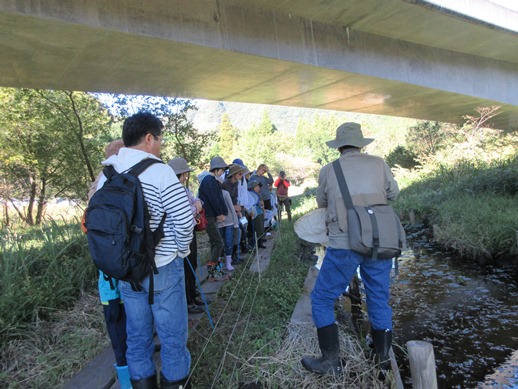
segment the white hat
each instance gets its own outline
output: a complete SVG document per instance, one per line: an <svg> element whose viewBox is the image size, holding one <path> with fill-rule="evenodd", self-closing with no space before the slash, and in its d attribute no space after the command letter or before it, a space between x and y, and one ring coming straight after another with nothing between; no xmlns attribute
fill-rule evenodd
<svg viewBox="0 0 518 389"><path fill-rule="evenodd" d="M303 240L313 243L318 243L322 245L327 246L329 242L327 234L326 219L326 208L318 208L308 213L297 220L294 225L294 229L297 235Z"/></svg>

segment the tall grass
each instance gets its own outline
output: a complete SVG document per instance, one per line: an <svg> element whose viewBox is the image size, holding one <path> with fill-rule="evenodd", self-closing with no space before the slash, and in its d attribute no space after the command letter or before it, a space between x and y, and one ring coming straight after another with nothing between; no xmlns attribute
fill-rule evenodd
<svg viewBox="0 0 518 389"><path fill-rule="evenodd" d="M21 336L25 327L41 319L46 319L51 312L71 306L85 289L93 288L96 278L96 272L88 253L87 242L80 230L78 220L67 222L63 220L50 220L45 226L28 228L22 231L3 230L0 235L0 329L0 347L10 339Z"/></svg>
<svg viewBox="0 0 518 389"><path fill-rule="evenodd" d="M518 153L513 156L488 162L459 160L450 166L442 164L429 167L427 172L418 172L400 171L397 178L403 188L395 207L407 214L412 209L420 220L428 220L430 224L436 224L441 232L437 237L442 244L457 251L461 255L483 259L514 258L518 257L516 237L518 226Z"/></svg>
<svg viewBox="0 0 518 389"><path fill-rule="evenodd" d="M289 223L283 219L272 252L269 267L261 274L248 271L251 262L240 267L234 274L233 279L225 284L218 293L218 300L211 305L211 311L216 327L213 332L206 317L189 337L189 348L192 354L194 387L238 387L240 382L251 382L256 380L255 368L248 363L251 356L260 360L260 356L267 356L278 351L282 344L293 309L301 293L303 283L310 263L300 256L300 243ZM296 205L299 201L294 201L294 217L298 212ZM248 368L242 368L245 363ZM254 257L249 257L250 262Z"/></svg>

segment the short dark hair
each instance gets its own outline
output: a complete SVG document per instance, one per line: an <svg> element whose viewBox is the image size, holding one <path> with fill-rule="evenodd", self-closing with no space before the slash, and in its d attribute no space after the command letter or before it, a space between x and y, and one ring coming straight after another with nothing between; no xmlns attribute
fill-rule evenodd
<svg viewBox="0 0 518 389"><path fill-rule="evenodd" d="M344 145L346 146L342 146L338 148L338 152L341 154L342 153L346 150L351 149L356 149L360 150L362 148L358 147L349 145Z"/></svg>
<svg viewBox="0 0 518 389"><path fill-rule="evenodd" d="M163 124L159 118L149 112L139 112L125 119L122 131L122 138L126 147L130 147L138 145L146 134L150 133L156 137L161 136L162 130L164 128Z"/></svg>

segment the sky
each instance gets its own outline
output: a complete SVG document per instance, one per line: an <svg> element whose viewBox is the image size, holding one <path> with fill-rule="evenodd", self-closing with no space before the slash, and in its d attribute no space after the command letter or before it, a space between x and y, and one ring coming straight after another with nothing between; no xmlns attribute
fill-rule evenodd
<svg viewBox="0 0 518 389"><path fill-rule="evenodd" d="M469 17L513 32L518 32L518 0L490 0L482 1L448 0L424 0L424 1L437 6Z"/></svg>
<svg viewBox="0 0 518 389"><path fill-rule="evenodd" d="M491 2L504 7L515 11L518 12L518 0L488 0Z"/></svg>

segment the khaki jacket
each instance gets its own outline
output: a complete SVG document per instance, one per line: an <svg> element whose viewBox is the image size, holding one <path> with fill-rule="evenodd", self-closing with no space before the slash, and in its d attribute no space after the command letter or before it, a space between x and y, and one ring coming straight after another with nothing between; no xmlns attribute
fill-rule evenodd
<svg viewBox="0 0 518 389"><path fill-rule="evenodd" d="M381 157L363 154L358 150L346 150L339 158L352 199L354 205L362 205L387 204L388 200L395 200L399 193L399 188L388 165ZM346 209L332 163L329 163L321 169L319 176L319 183L316 200L319 208L326 208L326 221L330 247L341 249L350 249L347 231Z"/></svg>

